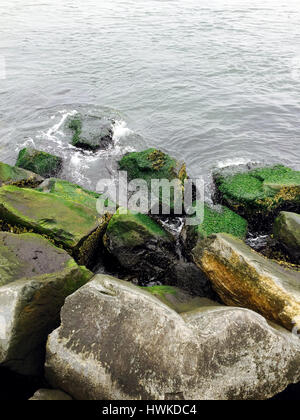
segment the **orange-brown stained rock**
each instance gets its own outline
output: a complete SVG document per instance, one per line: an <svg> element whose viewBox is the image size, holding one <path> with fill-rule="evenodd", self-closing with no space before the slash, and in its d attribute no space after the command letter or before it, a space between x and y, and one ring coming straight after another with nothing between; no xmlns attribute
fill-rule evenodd
<svg viewBox="0 0 300 420"><path fill-rule="evenodd" d="M241 241L227 234L219 234L206 241L199 241L193 251L193 256L196 264L204 271L211 281L215 289L225 304L251 309L272 320L290 330L296 327L300 328L300 272L287 269L276 263L267 259L250 248Z"/></svg>

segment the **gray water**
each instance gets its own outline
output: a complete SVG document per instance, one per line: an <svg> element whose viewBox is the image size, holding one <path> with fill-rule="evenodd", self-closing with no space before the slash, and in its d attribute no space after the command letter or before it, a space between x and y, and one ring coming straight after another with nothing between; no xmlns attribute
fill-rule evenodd
<svg viewBox="0 0 300 420"><path fill-rule="evenodd" d="M13 164L20 148L29 144L65 157L65 177L90 187L98 180L103 154L82 153L69 146L70 135L64 127L67 116L82 110L116 119L115 148L103 155L107 158L114 154L150 146L160 147L186 162L191 176L207 174L216 166L249 161L270 162L282 162L299 169L300 109L300 4L298 0L172 0L0 0L0 160Z"/></svg>

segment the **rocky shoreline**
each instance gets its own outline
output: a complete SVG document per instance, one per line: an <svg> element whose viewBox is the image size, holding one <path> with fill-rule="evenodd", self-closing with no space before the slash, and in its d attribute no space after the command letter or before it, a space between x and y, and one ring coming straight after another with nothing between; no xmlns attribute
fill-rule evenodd
<svg viewBox="0 0 300 420"><path fill-rule="evenodd" d="M102 200L101 195L59 178L63 162L60 158L34 149L22 149L15 167L0 162L0 367L6 376L22 375L25 383L37 384L31 389L50 387L36 393L34 399L254 399L269 399L300 381L300 173L282 165L249 168L241 167L213 173L215 186L214 205L204 203L204 223L191 227L183 221L183 228L177 236L167 229L165 221L156 216L116 210L101 217L97 211L97 201ZM165 153L154 148L127 154L119 161L119 169L127 172L130 179L140 178L149 183L153 179L178 180L181 184L188 177L186 166ZM81 121L70 123L76 148L88 142ZM247 237L266 235L266 245L257 252L247 244ZM102 139L106 148L111 132L105 124ZM84 148L95 150L102 147L94 142ZM177 215L170 214L169 218L174 221Z"/></svg>

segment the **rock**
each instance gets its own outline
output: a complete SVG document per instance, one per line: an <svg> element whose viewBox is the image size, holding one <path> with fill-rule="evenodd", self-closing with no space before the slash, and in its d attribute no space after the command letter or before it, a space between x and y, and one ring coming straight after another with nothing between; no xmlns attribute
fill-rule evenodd
<svg viewBox="0 0 300 420"><path fill-rule="evenodd" d="M192 262L178 261L173 265L166 271L162 280L162 283L166 285L175 286L181 289L198 296L199 297L205 297L213 300L217 300L219 299L217 295L214 291L211 283L205 274Z"/></svg>
<svg viewBox="0 0 300 420"><path fill-rule="evenodd" d="M128 211L128 214L121 214L119 209L110 220L104 238L104 245L111 255L116 258L120 266L131 273L136 274L141 282L155 280L162 276L166 269L173 264L176 258L175 249L175 242L172 236L148 216L143 214Z"/></svg>
<svg viewBox="0 0 300 420"><path fill-rule="evenodd" d="M101 194L85 189L77 185L64 180L53 178L51 178L44 181L37 189L39 191L50 193L63 198L67 200L73 201L75 203L86 206L92 210L96 213L97 209L97 201L101 199ZM113 204L108 200L101 200L106 202L109 206Z"/></svg>
<svg viewBox="0 0 300 420"><path fill-rule="evenodd" d="M248 231L248 224L246 220L226 207L222 206L211 206L206 203L204 205L204 218L202 223L197 225L189 225L185 224L181 234L182 239L187 249L190 250L194 247L199 239L205 239L213 234L222 233L229 233L241 239L245 239Z"/></svg>
<svg viewBox="0 0 300 420"><path fill-rule="evenodd" d="M252 399L267 399L284 389L289 383L298 382L300 377L300 341L296 336L277 326L272 327L259 315L246 309L223 307L204 301L202 306L189 312L178 313L141 288L105 275L99 275L67 299L61 313L61 326L48 337L45 369L47 380L55 387L63 390L77 400L126 400L213 399L217 400Z"/></svg>
<svg viewBox="0 0 300 420"><path fill-rule="evenodd" d="M239 172L231 174L227 172L219 172L214 175L216 186L222 202L241 215L245 217L253 224L265 227L268 218L271 223L280 210L292 210L300 209L300 171L295 171L287 167L280 165L273 166L255 169L245 172Z"/></svg>
<svg viewBox="0 0 300 420"><path fill-rule="evenodd" d="M73 399L70 396L63 392L59 390L45 389L40 389L28 400L32 400L53 401L65 400L65 401L69 400L69 401Z"/></svg>
<svg viewBox="0 0 300 420"><path fill-rule="evenodd" d="M205 273L211 281L215 290L225 304L244 307L255 311L290 330L296 327L300 328L300 272L288 269L274 261L269 260L253 250L240 240L228 234L218 234L208 239L205 244L200 240L192 252L195 262Z"/></svg>
<svg viewBox="0 0 300 420"><path fill-rule="evenodd" d="M90 266L94 258L97 257L98 249L102 242L103 231L107 224L106 216L100 219L97 211L55 195L24 188L23 189L12 186L5 186L0 188L0 218L8 223L12 226L22 227L53 239L57 245L62 246L78 260L82 264Z"/></svg>
<svg viewBox="0 0 300 420"><path fill-rule="evenodd" d="M273 230L275 239L282 245L283 245L294 260L300 265L300 215L295 213L281 212L277 219L275 221L274 228Z"/></svg>
<svg viewBox="0 0 300 420"><path fill-rule="evenodd" d="M43 178L36 174L32 172L25 170L21 168L11 166L7 164L0 162L0 187L3 185L16 185L22 187L22 186L35 187L43 181Z"/></svg>
<svg viewBox="0 0 300 420"><path fill-rule="evenodd" d="M17 161L16 166L36 173L46 178L48 177L55 176L59 173L62 167L62 163L63 161L61 157L55 156L45 152L36 150L31 148L23 148L19 153Z"/></svg>
<svg viewBox="0 0 300 420"><path fill-rule="evenodd" d="M72 144L73 146L87 150L95 151L101 149L106 149L113 144L113 130L112 121L107 120L103 118L98 117L89 115L77 115L76 117L68 121L68 126L73 132Z"/></svg>
<svg viewBox="0 0 300 420"><path fill-rule="evenodd" d="M160 180L169 180L167 181L179 180L179 186L182 186L182 192L183 190L184 182L187 178L186 165L177 161L173 158L159 150L151 148L141 152L134 152L126 154L119 162L119 169L127 172L128 180L143 179L141 180L146 180L149 192L151 191L151 181L155 179ZM174 209L174 192L171 191L170 200L168 200L160 194L159 199L160 204L165 203L169 205L171 210ZM151 192L155 195L155 190Z"/></svg>
<svg viewBox="0 0 300 420"><path fill-rule="evenodd" d="M63 250L56 247L46 239L38 235L29 233L17 235L0 231L0 365L24 375L40 375L43 365L44 347L47 336L58 325L60 310L66 297L83 285L92 277L92 273L84 267L79 267L71 257Z"/></svg>

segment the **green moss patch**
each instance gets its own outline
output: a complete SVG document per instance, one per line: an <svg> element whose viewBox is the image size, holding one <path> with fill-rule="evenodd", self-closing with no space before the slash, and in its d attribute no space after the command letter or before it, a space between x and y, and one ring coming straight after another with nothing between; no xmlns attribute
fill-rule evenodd
<svg viewBox="0 0 300 420"><path fill-rule="evenodd" d="M20 151L17 159L16 166L36 173L44 177L49 177L57 175L60 171L62 167L62 158L57 156L52 155L48 153L30 148L25 148Z"/></svg>
<svg viewBox="0 0 300 420"><path fill-rule="evenodd" d="M300 171L295 171L282 165L274 165L276 166L256 169L247 172L228 175L216 174L214 178L218 190L224 202L239 213L251 219L260 217L266 218L272 215L280 209L298 208L300 205Z"/></svg>
<svg viewBox="0 0 300 420"><path fill-rule="evenodd" d="M36 174L30 171L20 168L16 167L0 162L0 186L5 185L16 185L21 187L26 186L31 187L35 187L39 185L43 180L43 178Z"/></svg>

